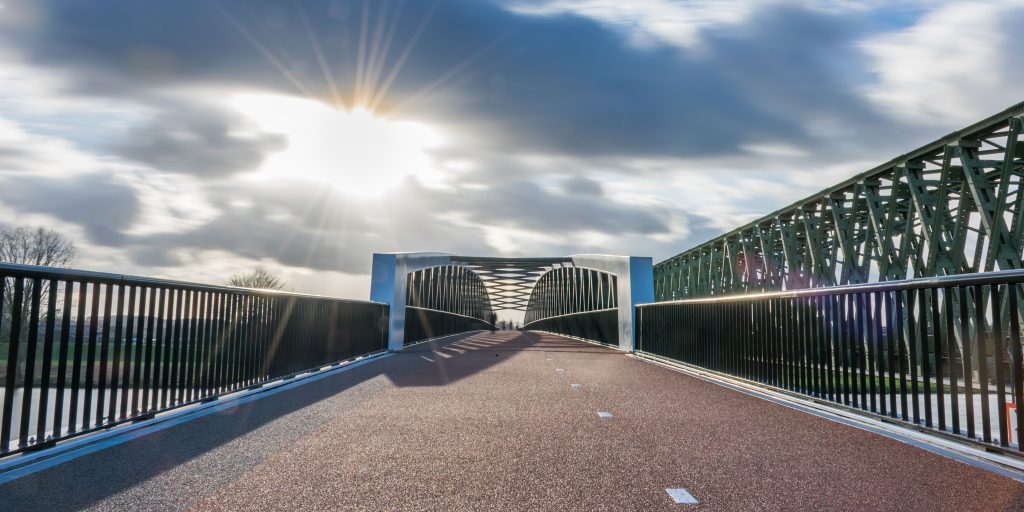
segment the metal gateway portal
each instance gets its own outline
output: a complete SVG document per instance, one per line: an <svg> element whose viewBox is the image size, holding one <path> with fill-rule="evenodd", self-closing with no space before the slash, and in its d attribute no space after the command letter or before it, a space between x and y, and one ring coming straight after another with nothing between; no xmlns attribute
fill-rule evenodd
<svg viewBox="0 0 1024 512"><path fill-rule="evenodd" d="M622 350L632 351L633 347L634 306L654 300L652 259L648 257L598 255L575 255L563 257L529 258L469 257L438 253L386 253L373 255L371 299L390 304L388 349L401 350L405 345L432 337L491 328L498 311L522 311L526 315L524 328L560 333L618 346Z"/></svg>

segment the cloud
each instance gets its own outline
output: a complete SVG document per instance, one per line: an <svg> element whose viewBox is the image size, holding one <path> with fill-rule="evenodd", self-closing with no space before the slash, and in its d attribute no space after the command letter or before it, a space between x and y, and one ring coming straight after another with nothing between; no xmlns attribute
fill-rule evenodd
<svg viewBox="0 0 1024 512"><path fill-rule="evenodd" d="M137 97L160 91L206 87L272 90L351 106L356 99L380 95L381 108L396 115L439 122L462 135L466 143L506 151L594 156L727 154L745 144L762 143L766 134L791 141L811 141L817 125L807 122L818 110L872 128L879 124L847 84L860 78L827 56L851 57L848 48L863 24L850 13L798 7L703 3L685 9L691 25L702 25L702 52L685 52L662 41L642 47L627 44L601 14L610 4L596 1L590 10L558 7L561 11L594 15L526 15L490 2L467 0L439 2L406 2L400 12L372 2L364 38L360 3L304 2L297 6L267 1L214 3L192 0L169 3L142 3L124 0L92 4L51 0L40 7L42 21L13 32L11 38L33 64L73 70L73 88L81 94ZM191 141L181 137L149 135L141 141L121 143L136 159L163 145L181 150L158 152L151 160L184 168L204 167L171 155L185 153ZM635 25L646 26L664 9L680 11L671 3L650 1L638 4ZM218 133L226 123L185 119L171 111L172 125ZM195 157L211 165L236 165L199 144ZM273 144L271 140L236 141L248 149ZM762 41L776 38L785 48L771 52ZM379 25L382 43L374 46ZM256 154L240 158L250 164ZM544 4L548 10L563 4ZM360 40L369 41L360 52Z"/></svg>
<svg viewBox="0 0 1024 512"><path fill-rule="evenodd" d="M594 200L598 200L603 194L603 189L601 183L596 180L582 176L573 176L565 181L562 188L566 194L574 194L586 196L590 196Z"/></svg>
<svg viewBox="0 0 1024 512"><path fill-rule="evenodd" d="M219 198L223 206L216 218L193 229L135 237L126 241L137 264L160 266L180 264L184 254L206 251L223 251L254 260L267 259L287 266L354 273L368 273L371 252L427 250L466 254L502 254L503 248L488 245L488 233L494 231L528 232L557 238L560 233L584 230L613 236L642 235L668 232L668 212L603 200L596 203L591 196L566 195L548 191L531 182L506 182L485 191L427 188L410 178L386 202L401 207L387 207L368 199L353 199L329 189L304 183L260 185L232 185L232 189L209 190L209 195Z"/></svg>
<svg viewBox="0 0 1024 512"><path fill-rule="evenodd" d="M929 12L914 24L902 30L877 35L862 42L860 47L870 59L869 68L879 79L863 88L878 109L891 117L903 117L922 124L934 124L946 128L955 128L1001 110L1021 100L1020 87L1014 85L1024 82L1024 55L1020 53L1019 28L1024 25L1024 4L1018 1L981 2L954 2Z"/></svg>
<svg viewBox="0 0 1024 512"><path fill-rule="evenodd" d="M643 47L666 43L687 48L699 46L702 32L709 28L744 22L757 7L770 1L699 0L686 2L673 2L669 0L636 0L628 3L612 0L520 0L506 3L507 7L514 12L537 16L575 15L591 18L622 34L633 44Z"/></svg>
<svg viewBox="0 0 1024 512"><path fill-rule="evenodd" d="M117 245L124 242L123 231L131 225L138 215L140 206L132 188L119 184L110 174L96 173L63 178L39 176L7 176L0 179L0 203L24 212L45 214L82 227L92 242L104 245Z"/></svg>
<svg viewBox="0 0 1024 512"><path fill-rule="evenodd" d="M147 122L113 144L112 151L121 157L139 162L163 171L198 175L204 177L220 177L255 169L269 153L285 149L288 141L283 135L257 132L249 122L236 113L219 106L178 100L171 102L160 102L158 112Z"/></svg>

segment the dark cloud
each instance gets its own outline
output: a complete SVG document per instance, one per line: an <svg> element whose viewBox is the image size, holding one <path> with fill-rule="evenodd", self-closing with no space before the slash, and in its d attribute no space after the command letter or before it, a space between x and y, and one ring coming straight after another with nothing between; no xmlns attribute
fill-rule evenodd
<svg viewBox="0 0 1024 512"><path fill-rule="evenodd" d="M145 125L137 128L112 148L115 153L125 158L146 164L162 171L191 174L202 176L224 176L256 168L268 153L284 149L287 145L287 139L279 134L256 133L241 116L218 107L209 105L196 105L180 102L172 102L162 106L158 114Z"/></svg>
<svg viewBox="0 0 1024 512"><path fill-rule="evenodd" d="M647 207L631 207L606 199L577 195L553 194L531 181L510 181L485 191L466 194L454 198L438 197L437 206L452 211L463 211L477 221L490 225L518 228L548 234L577 232L583 230L595 231L614 235L631 233L656 234L669 231L661 212Z"/></svg>
<svg viewBox="0 0 1024 512"><path fill-rule="evenodd" d="M397 3L371 2L368 30L372 41L379 19L398 21L380 25L381 34L395 33L385 66L368 72L381 84L408 45L411 49L384 105L478 135L474 143L527 152L549 152L582 155L679 155L726 154L746 143L770 137L792 141L813 139L803 124L816 113L843 116L863 127L882 124L851 90L851 83L861 79L852 68L836 64L835 55L844 63L854 54L850 44L860 20L794 8L767 8L747 24L724 26L708 34L700 52L668 47L633 48L622 36L592 20L574 16L532 17L509 12L494 3L477 0L452 0L437 2L405 2L397 19ZM97 2L48 0L43 25L15 32L34 60L75 70L79 90L107 95L167 86L213 83L276 90L328 99L334 96L307 32L307 25L344 100L358 87L359 45L363 3L338 0L309 2L180 0L175 2L116 0ZM427 24L418 40L412 39L425 19Z"/></svg>
<svg viewBox="0 0 1024 512"><path fill-rule="evenodd" d="M591 196L597 198L603 195L603 189L600 182L583 176L572 176L563 183L563 190L568 194Z"/></svg>
<svg viewBox="0 0 1024 512"><path fill-rule="evenodd" d="M102 245L120 245L124 240L123 230L132 225L139 213L139 205L135 190L128 186L117 183L108 173L93 173L61 178L39 176L9 175L0 180L0 202L19 211L51 215L63 221L82 227L89 237L90 241Z"/></svg>

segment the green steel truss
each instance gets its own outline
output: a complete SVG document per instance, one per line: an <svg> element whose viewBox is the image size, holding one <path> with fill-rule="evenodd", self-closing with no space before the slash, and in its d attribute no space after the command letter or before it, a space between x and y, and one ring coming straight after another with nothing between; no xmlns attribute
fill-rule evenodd
<svg viewBox="0 0 1024 512"><path fill-rule="evenodd" d="M660 301L742 293L783 290L1021 268L1024 239L1024 102L1011 108L703 244L657 264L654 269L656 299Z"/></svg>

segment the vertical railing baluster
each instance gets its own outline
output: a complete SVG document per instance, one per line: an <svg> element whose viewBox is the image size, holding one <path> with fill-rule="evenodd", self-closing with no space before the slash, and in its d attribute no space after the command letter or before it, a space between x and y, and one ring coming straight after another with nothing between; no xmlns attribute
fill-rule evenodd
<svg viewBox="0 0 1024 512"><path fill-rule="evenodd" d="M918 359L918 341L917 322L923 319L915 316L916 302L917 295L916 290L906 290L907 306L905 312L907 324L905 329L910 375L912 406L912 416L914 424L919 424L921 420L920 413L918 371L919 360Z"/></svg>
<svg viewBox="0 0 1024 512"><path fill-rule="evenodd" d="M125 319L124 312L126 287L122 284L117 286L117 299L113 339L113 358L111 372L110 394L107 414L110 421L117 421L117 410L118 396L120 384L120 372Z"/></svg>
<svg viewBox="0 0 1024 512"><path fill-rule="evenodd" d="M941 305L947 298L943 293L943 300L940 301L938 288L931 288L930 293L931 301L930 312L932 319L933 344L934 360L935 384L937 403L936 413L939 430L945 430L947 426L946 419L945 392L943 372L943 342L946 335L940 315Z"/></svg>
<svg viewBox="0 0 1024 512"><path fill-rule="evenodd" d="M0 417L0 451L8 452L13 429L13 406L17 381L17 368L21 334L24 287L23 279L19 277L13 277L14 288L11 306L10 324L11 324L8 344L7 365L5 377L5 392L2 413Z"/></svg>
<svg viewBox="0 0 1024 512"><path fill-rule="evenodd" d="M898 332L899 326L897 320L898 312L893 304L899 300L898 292L890 292L886 291L884 295L886 326L886 338L887 346L886 369L888 377L890 417L894 418L898 417L897 398L896 375L897 371L895 367L899 366L897 356L896 346L898 339Z"/></svg>
<svg viewBox="0 0 1024 512"><path fill-rule="evenodd" d="M817 366L818 397L826 400L830 399L829 395L828 376L830 372L828 362L829 353L828 350L828 318L826 312L826 299L821 295L816 295L814 299L814 306L816 314L816 342L818 359Z"/></svg>
<svg viewBox="0 0 1024 512"><path fill-rule="evenodd" d="M86 359L84 394L82 413L82 420L83 428L88 429L94 425L92 404L95 375L95 366L97 353L99 309L101 289L98 283L93 283L91 289L91 304L88 334L88 345Z"/></svg>
<svg viewBox="0 0 1024 512"><path fill-rule="evenodd" d="M798 297L796 301L798 309L799 333L799 348L800 386L800 392L804 394L811 394L811 384L809 368L808 349L809 328L810 324L808 316L808 310L806 298Z"/></svg>
<svg viewBox="0 0 1024 512"><path fill-rule="evenodd" d="M160 290L155 287L150 287L148 304L144 346L143 371L141 400L136 400L136 407L140 413L147 413L150 409L151 392L154 387L154 367L156 363L155 344L156 330L156 323L162 322L162 302L159 294Z"/></svg>
<svg viewBox="0 0 1024 512"><path fill-rule="evenodd" d="M32 415L33 391L35 375L36 357L38 341L38 329L39 325L42 281L38 278L31 279L30 302L28 319L28 335L26 341L26 354L22 390L23 390L19 429L19 447L24 447L28 445L30 422Z"/></svg>
<svg viewBox="0 0 1024 512"><path fill-rule="evenodd" d="M1011 375L1013 388L1013 400L1016 405L1015 410L1017 422L1017 431L1013 433L1017 441L1019 451L1024 453L1024 441L1021 436L1024 431L1024 362L1022 362L1022 351L1020 335L1020 317L1019 302L1020 284L1013 283L1008 286L1009 298L1009 305L1010 335L1012 367Z"/></svg>
<svg viewBox="0 0 1024 512"><path fill-rule="evenodd" d="M855 297L856 312L857 316L856 331L856 354L857 365L859 369L859 393L860 391L859 405L862 410L868 410L868 389L866 381L867 377L867 365L866 348L867 344L866 323L866 310L863 293L857 293Z"/></svg>
<svg viewBox="0 0 1024 512"><path fill-rule="evenodd" d="M1004 344L1001 311L1002 302L999 284L993 284L990 288L990 303L992 308L993 328L993 358L997 397L997 409L999 440L999 444L1004 447L1008 446L1008 436L1005 387L1005 375L1003 364Z"/></svg>
<svg viewBox="0 0 1024 512"><path fill-rule="evenodd" d="M149 313L154 308L152 288L140 287L139 292L139 303L135 334L133 341L133 356L131 406L131 414L134 418L141 413L143 377L146 372L145 363L147 355L147 324L152 325Z"/></svg>
<svg viewBox="0 0 1024 512"><path fill-rule="evenodd" d="M178 361L178 333L180 309L180 299L179 290L172 288L164 290L168 293L165 309L166 313L166 320L162 324L165 330L160 334L161 342L160 349L161 359L161 388L159 408L164 409L174 404L171 396L174 392L174 376Z"/></svg>
<svg viewBox="0 0 1024 512"><path fill-rule="evenodd" d="M194 293L191 333L192 331L189 371L189 402L202 399L202 377L204 341L206 332L206 313L208 293L197 289Z"/></svg>
<svg viewBox="0 0 1024 512"><path fill-rule="evenodd" d="M188 310L184 306L185 295L189 292L178 287L174 291L174 329L171 335L171 345L175 356L171 359L170 394L167 399L168 405L181 403L181 369L184 364L185 350L184 340L185 330L185 315Z"/></svg>
<svg viewBox="0 0 1024 512"><path fill-rule="evenodd" d="M877 382L879 373L878 371L876 354L878 343L878 336L875 328L878 324L877 311L877 295L870 293L866 293L863 298L863 313L865 316L864 326L865 334L865 348L867 360L867 373L869 381L869 410L873 413L878 413L878 408L877 399L878 395Z"/></svg>
<svg viewBox="0 0 1024 512"><path fill-rule="evenodd" d="M968 303L970 299L969 288L965 287L958 288L960 298L960 322L962 371L965 395L964 406L966 413L966 421L967 435L970 439L975 437L974 409L973 396L973 372L970 323L970 318L968 312Z"/></svg>
<svg viewBox="0 0 1024 512"><path fill-rule="evenodd" d="M906 294L902 291L895 292L896 322L897 349L900 389L900 401L901 419L904 421L909 421L907 382L907 376L908 344L910 340L907 335L908 328L906 320L907 312L912 309L910 301L913 294ZM906 307L904 304L905 300L907 303Z"/></svg>
<svg viewBox="0 0 1024 512"><path fill-rule="evenodd" d="M826 342L825 340L827 373L826 375L829 395L829 399L837 403L841 403L841 397L840 386L841 380L839 372L840 362L837 351L838 341L838 321L837 296L830 294L824 298L824 303L826 314Z"/></svg>
<svg viewBox="0 0 1024 512"><path fill-rule="evenodd" d="M873 326L875 350L875 378L878 384L878 411L882 416L887 415L887 406L886 371L885 356L886 352L883 333L883 326L885 319L883 307L885 292L875 292L873 295Z"/></svg>
<svg viewBox="0 0 1024 512"><path fill-rule="evenodd" d="M851 359L850 355L851 335L851 314L852 306L849 294L844 294L839 297L840 343L840 350L842 361L842 380L843 404L847 406L851 406L853 402L851 398L852 387L851 382Z"/></svg>
<svg viewBox="0 0 1024 512"><path fill-rule="evenodd" d="M70 331L70 322L72 309L73 281L66 281L64 285L64 292L61 323L60 344L58 352L58 368L55 400L54 405L53 437L59 437L64 431L64 400L67 381L67 365L69 349ZM67 417L73 422L73 414L69 412Z"/></svg>
<svg viewBox="0 0 1024 512"><path fill-rule="evenodd" d="M7 380L12 373L9 367L5 369L4 394L0 408L0 453L4 453L8 451L8 446L9 438L4 438L2 432L6 428L6 423L3 419L2 410L7 408L7 403L11 402L13 408L13 394L14 382L8 387ZM0 333L4 327L4 318L3 311L7 293L7 285L8 277L4 275L0 274ZM16 361L17 349L15 349L14 357L11 357L12 343L8 342L7 364L10 365L11 361ZM12 313L12 320L14 315Z"/></svg>
<svg viewBox="0 0 1024 512"><path fill-rule="evenodd" d="M82 373L81 367L84 347L86 342L85 337L85 331L87 292L87 282L78 282L79 288L76 325L75 330L75 342L73 359L70 402L69 411L69 432L76 432L79 428L79 418L87 413L83 410L80 415L78 406Z"/></svg>
<svg viewBox="0 0 1024 512"><path fill-rule="evenodd" d="M978 383L981 401L980 407L982 424L982 437L985 442L991 442L991 422L989 398L989 389L987 344L988 340L985 304L985 287L977 284L974 288L975 306L975 341L977 348Z"/></svg>
<svg viewBox="0 0 1024 512"><path fill-rule="evenodd" d="M188 290L185 296L185 305L182 312L185 316L181 328L184 345L181 361L181 402L186 403L194 399L196 382L194 378L196 365L196 345L198 324L197 313L199 309L199 293L195 290Z"/></svg>
<svg viewBox="0 0 1024 512"><path fill-rule="evenodd" d="M929 308L928 302L927 289L922 288L917 291L919 296L918 303L918 319L920 332L919 337L921 372L923 384L925 425L929 428L933 426L931 395L931 386L930 382L931 374L931 366L929 360L928 328Z"/></svg>
<svg viewBox="0 0 1024 512"><path fill-rule="evenodd" d="M113 301L113 284L107 283L104 288L103 321L101 330L99 362L99 376L97 382L97 395L95 415L97 425L102 425L104 422L104 415L107 398L108 386L108 377L110 350L110 329Z"/></svg>
<svg viewBox="0 0 1024 512"><path fill-rule="evenodd" d="M958 352L957 348L954 312L954 297L958 290L947 286L944 290L944 303L946 334L947 352L949 361L947 366L949 375L952 431L956 434L960 433L958 385L958 371L959 365L955 362Z"/></svg>
<svg viewBox="0 0 1024 512"><path fill-rule="evenodd" d="M49 394L51 379L53 354L56 331L56 317L58 286L59 282L55 279L50 279L47 288L47 304L42 363L40 378L40 399L37 416L37 423L36 438L38 443L46 442L47 422L49 404ZM55 407L60 407L60 402L54 402ZM0 292L0 304L4 303ZM0 281L4 280L0 276Z"/></svg>
<svg viewBox="0 0 1024 512"><path fill-rule="evenodd" d="M135 341L135 328L138 318L136 311L137 297L141 289L136 286L129 286L128 307L123 341L124 345L123 362L121 382L121 392L119 398L119 418L124 419L128 417L128 405L131 399L130 395L131 375L134 359L133 354L137 349Z"/></svg>

